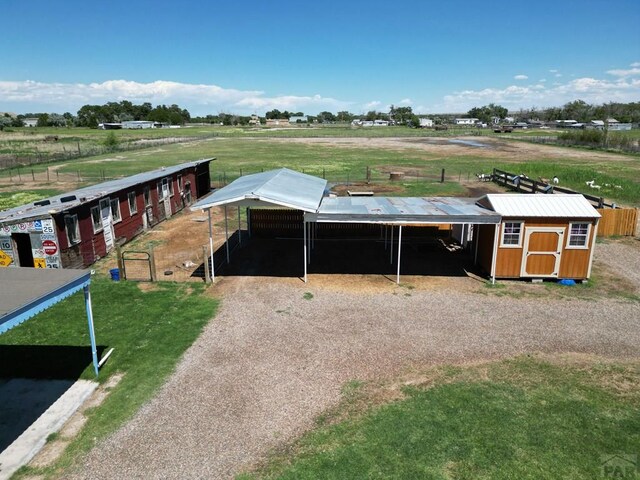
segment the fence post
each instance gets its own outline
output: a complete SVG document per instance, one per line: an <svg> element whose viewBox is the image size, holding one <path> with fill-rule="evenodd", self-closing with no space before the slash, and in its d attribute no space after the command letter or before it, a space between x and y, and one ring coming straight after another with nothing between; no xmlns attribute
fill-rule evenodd
<svg viewBox="0 0 640 480"><path fill-rule="evenodd" d="M446 169L442 168L441 173L441 178L440 183L444 183L445 179L445 170Z"/></svg>
<svg viewBox="0 0 640 480"><path fill-rule="evenodd" d="M50 180L50 176L48 175L50 175L49 171L49 167L48 166L46 170L47 176L47 182L51 181Z"/></svg>
<svg viewBox="0 0 640 480"><path fill-rule="evenodd" d="M117 264L119 272L121 272L124 281L125 279L126 281L126 272L125 272L123 267L124 267L122 256L121 246L117 244L116 248Z"/></svg>
<svg viewBox="0 0 640 480"><path fill-rule="evenodd" d="M149 253L150 275L152 283L157 281L157 277L156 266L154 249L153 245L149 245Z"/></svg>
<svg viewBox="0 0 640 480"><path fill-rule="evenodd" d="M202 247L203 253L204 262L205 278L205 283L211 283L210 272L209 259L208 252L208 248L206 245Z"/></svg>
<svg viewBox="0 0 640 480"><path fill-rule="evenodd" d="M35 182L35 176L33 168L31 168L32 180L33 181Z"/></svg>

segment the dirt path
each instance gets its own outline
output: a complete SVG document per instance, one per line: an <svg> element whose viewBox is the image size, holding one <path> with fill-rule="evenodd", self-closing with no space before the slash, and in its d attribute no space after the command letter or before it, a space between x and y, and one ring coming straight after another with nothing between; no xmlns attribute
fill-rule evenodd
<svg viewBox="0 0 640 480"><path fill-rule="evenodd" d="M486 295L436 285L432 288L411 290L390 285L367 292L343 291L319 287L313 277L307 286L296 279L249 278L241 277L224 279L214 289L225 298L220 313L186 353L177 370L155 398L139 412L131 422L92 451L72 478L230 478L262 460L270 449L289 442L314 425L315 417L339 401L342 384L353 379L381 379L400 374L411 368L442 362L462 362L503 357L528 352L579 352L613 357L640 356L640 303L611 299L592 301L556 299Z"/></svg>

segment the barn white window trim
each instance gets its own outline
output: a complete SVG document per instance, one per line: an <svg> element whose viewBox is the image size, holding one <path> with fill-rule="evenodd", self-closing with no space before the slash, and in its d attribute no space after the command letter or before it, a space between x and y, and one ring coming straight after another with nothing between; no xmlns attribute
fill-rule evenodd
<svg viewBox="0 0 640 480"><path fill-rule="evenodd" d="M137 211L137 198L136 193L135 191L131 191L127 194L130 216L136 215Z"/></svg>
<svg viewBox="0 0 640 480"><path fill-rule="evenodd" d="M64 217L65 227L68 243L71 246L80 243L81 241L79 225L77 214L67 215Z"/></svg>
<svg viewBox="0 0 640 480"><path fill-rule="evenodd" d="M168 177L165 179L163 179L163 181L167 180L166 181L168 184L169 189L170 197L173 197L174 195L174 188L173 181L172 177Z"/></svg>
<svg viewBox="0 0 640 480"><path fill-rule="evenodd" d="M93 233L98 233L103 230L103 225L101 211L100 206L91 207L91 216L93 228Z"/></svg>
<svg viewBox="0 0 640 480"><path fill-rule="evenodd" d="M177 174L177 183L178 189L181 193L183 189L183 179L182 174Z"/></svg>
<svg viewBox="0 0 640 480"><path fill-rule="evenodd" d="M502 229L500 243L500 248L521 248L524 228L524 221L507 221L502 223Z"/></svg>
<svg viewBox="0 0 640 480"><path fill-rule="evenodd" d="M590 222L571 222L569 225L569 231L565 248L568 249L583 249L585 250L589 248L589 240L591 233L591 228L592 226Z"/></svg>
<svg viewBox="0 0 640 480"><path fill-rule="evenodd" d="M112 221L114 224L120 222L122 219L120 208L120 203L118 198L115 198L110 200L110 205L112 217Z"/></svg>

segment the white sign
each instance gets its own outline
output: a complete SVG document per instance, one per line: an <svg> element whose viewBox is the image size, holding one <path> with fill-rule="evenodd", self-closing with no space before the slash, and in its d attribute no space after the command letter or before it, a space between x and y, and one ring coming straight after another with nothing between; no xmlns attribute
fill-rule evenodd
<svg viewBox="0 0 640 480"><path fill-rule="evenodd" d="M113 249L114 245L114 234L112 222L112 216L111 211L110 202L109 198L100 200L100 205L101 215L103 227L103 233L107 252Z"/></svg>
<svg viewBox="0 0 640 480"><path fill-rule="evenodd" d="M43 219L42 222L42 233L45 234L53 234L55 233L53 221L52 219Z"/></svg>

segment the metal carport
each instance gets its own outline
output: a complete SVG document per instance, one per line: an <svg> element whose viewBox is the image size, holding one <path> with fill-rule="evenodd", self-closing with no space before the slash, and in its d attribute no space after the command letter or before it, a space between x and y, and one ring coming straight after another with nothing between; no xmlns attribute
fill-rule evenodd
<svg viewBox="0 0 640 480"><path fill-rule="evenodd" d="M99 368L94 330L90 288L90 271L83 270L61 269L4 268L0 268L0 315L0 334L1 334L31 318L78 291L83 290L90 338L93 366L97 377Z"/></svg>
<svg viewBox="0 0 640 480"><path fill-rule="evenodd" d="M213 257L214 252L211 207L223 206L225 214L225 232L227 263L229 259L228 207L238 207L238 221L240 225L240 207L282 207L301 211L305 214L317 212L326 190L327 180L283 168L265 172L243 176L224 187L201 199L192 206L191 210L206 210L208 214L209 238L209 244L211 263L212 281L215 277ZM305 228L304 250L305 280L306 276L307 241Z"/></svg>
<svg viewBox="0 0 640 480"><path fill-rule="evenodd" d="M497 230L501 220L501 214L481 207L476 204L474 199L451 197L336 197L334 198L324 198L317 212L305 215L305 222L322 223L371 223L383 225L389 230L390 245L393 246L394 228L398 226L397 259L397 283L400 283L400 268L402 237L402 226L438 224L458 224L462 225L487 224L495 224ZM387 240L387 233L385 229L385 245Z"/></svg>

